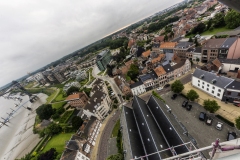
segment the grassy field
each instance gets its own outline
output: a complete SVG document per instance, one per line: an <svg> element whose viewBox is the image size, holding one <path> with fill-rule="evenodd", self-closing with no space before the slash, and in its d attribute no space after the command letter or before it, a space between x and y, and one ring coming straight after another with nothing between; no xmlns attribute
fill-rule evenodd
<svg viewBox="0 0 240 160"><path fill-rule="evenodd" d="M61 107L67 103L68 102L60 102L52 104L52 108L57 109L61 108Z"/></svg>
<svg viewBox="0 0 240 160"><path fill-rule="evenodd" d="M47 99L47 103L46 101L47 105L49 102L50 104L52 100L56 95L57 93L58 95L58 90L55 90L54 93L52 93Z"/></svg>
<svg viewBox="0 0 240 160"><path fill-rule="evenodd" d="M60 134L53 136L51 139L44 148L42 152L45 152L52 148L55 148L56 149L58 153L60 153L64 150L65 142L71 138L71 136L75 133L60 133Z"/></svg>
<svg viewBox="0 0 240 160"><path fill-rule="evenodd" d="M53 101L53 102L57 102L65 100L66 97L65 97L63 93L63 89L61 88L57 96Z"/></svg>
<svg viewBox="0 0 240 160"><path fill-rule="evenodd" d="M120 128L120 120L118 120L115 125L112 131L112 137L117 137L118 132Z"/></svg>
<svg viewBox="0 0 240 160"><path fill-rule="evenodd" d="M69 111L66 111L60 119L59 123L66 123L73 113L75 111L73 110Z"/></svg>
<svg viewBox="0 0 240 160"><path fill-rule="evenodd" d="M211 31L209 31L209 30L202 33L201 35L214 35L218 33L219 32L229 31L233 29L229 29L225 27L221 27L223 28L216 28Z"/></svg>
<svg viewBox="0 0 240 160"><path fill-rule="evenodd" d="M28 83L25 87L26 88L31 88L36 84L33 82Z"/></svg>

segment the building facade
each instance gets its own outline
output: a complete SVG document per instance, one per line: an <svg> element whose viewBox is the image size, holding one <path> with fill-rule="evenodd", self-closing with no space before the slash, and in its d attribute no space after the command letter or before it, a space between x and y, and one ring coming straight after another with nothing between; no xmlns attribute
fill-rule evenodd
<svg viewBox="0 0 240 160"><path fill-rule="evenodd" d="M104 71L106 68L107 64L109 64L112 58L110 50L105 50L103 51L97 55L96 61L97 67L98 67L100 71Z"/></svg>
<svg viewBox="0 0 240 160"><path fill-rule="evenodd" d="M77 93L70 95L66 98L65 102L66 101L71 105L69 106L76 107L76 109L80 109L84 108L84 107L87 103L89 98L87 96L85 93Z"/></svg>
<svg viewBox="0 0 240 160"><path fill-rule="evenodd" d="M135 82L135 83L130 85L131 90L133 95L139 95L146 92L145 85L141 82L143 81L137 81L139 82Z"/></svg>

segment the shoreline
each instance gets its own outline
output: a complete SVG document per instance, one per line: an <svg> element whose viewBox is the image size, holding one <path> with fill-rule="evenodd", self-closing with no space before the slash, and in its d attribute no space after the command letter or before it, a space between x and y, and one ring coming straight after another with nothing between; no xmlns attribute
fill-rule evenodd
<svg viewBox="0 0 240 160"><path fill-rule="evenodd" d="M0 151L0 159L6 160L10 160L19 159L23 157L25 155L32 151L32 150L38 143L41 139L40 139L38 134L33 134L33 126L35 122L36 113L35 111L38 107L46 102L47 95L41 93L37 95L39 98L36 102L32 103L28 102L25 106L31 107L33 111L30 111L22 107L13 116L8 123L9 127L5 126L0 129L4 129L3 133L1 133L2 137L1 135L0 142L5 145L4 146L5 150L2 151L2 154ZM26 96L22 97L24 98L23 103L30 99Z"/></svg>

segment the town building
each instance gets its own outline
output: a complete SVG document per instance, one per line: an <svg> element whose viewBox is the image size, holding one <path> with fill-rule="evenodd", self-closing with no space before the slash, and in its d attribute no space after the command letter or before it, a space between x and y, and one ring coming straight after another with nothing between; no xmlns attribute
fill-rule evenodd
<svg viewBox="0 0 240 160"><path fill-rule="evenodd" d="M177 44L176 42L164 42L166 43L162 43L160 46L160 52L167 53L174 53L174 49Z"/></svg>
<svg viewBox="0 0 240 160"><path fill-rule="evenodd" d="M158 78L158 77L154 71L152 69L149 73L142 75L139 76L139 81L140 79L145 86L146 91L152 90L153 89L157 87L159 87Z"/></svg>
<svg viewBox="0 0 240 160"><path fill-rule="evenodd" d="M160 66L154 69L154 70L156 74L158 77L159 86L164 86L168 81L167 73L164 69L163 66Z"/></svg>
<svg viewBox="0 0 240 160"><path fill-rule="evenodd" d="M80 110L80 109L84 108L84 107L87 103L89 98L87 96L84 92L78 92L80 93L75 93L68 96L65 100L66 101L71 105L69 106L75 107L75 108Z"/></svg>
<svg viewBox="0 0 240 160"><path fill-rule="evenodd" d="M183 60L182 60L176 63L174 62L171 63L171 66L174 70L174 76L175 78L179 77L183 75L191 70L191 64L189 60L187 59Z"/></svg>
<svg viewBox="0 0 240 160"><path fill-rule="evenodd" d="M76 73L75 76L76 76L76 80L81 81L87 78L88 76L85 70L82 70L75 72Z"/></svg>
<svg viewBox="0 0 240 160"><path fill-rule="evenodd" d="M107 64L109 64L112 58L110 50L105 50L101 52L97 55L96 61L97 67L98 67L100 71L104 71L106 68Z"/></svg>
<svg viewBox="0 0 240 160"><path fill-rule="evenodd" d="M202 60L201 61L202 55L202 48L201 47L197 47L195 48L189 48L187 52L187 57L189 60L201 62Z"/></svg>
<svg viewBox="0 0 240 160"><path fill-rule="evenodd" d="M146 92L145 86L142 81L138 81L130 85L131 90L133 95L139 95Z"/></svg>
<svg viewBox="0 0 240 160"><path fill-rule="evenodd" d="M233 80L232 82L225 87L225 92L224 92L222 100L228 102L235 103L239 104L240 102L240 81L238 80Z"/></svg>
<svg viewBox="0 0 240 160"><path fill-rule="evenodd" d="M75 81L75 82L68 83L64 85L63 90L65 93L66 93L69 88L73 87L80 88L81 86L79 82Z"/></svg>
<svg viewBox="0 0 240 160"><path fill-rule="evenodd" d="M152 45L152 52L160 53L160 43L158 42L154 42Z"/></svg>
<svg viewBox="0 0 240 160"><path fill-rule="evenodd" d="M182 59L192 58L191 56L187 56L188 49L194 47L195 44L191 42L179 42L174 49L174 53Z"/></svg>
<svg viewBox="0 0 240 160"><path fill-rule="evenodd" d="M164 159L173 155L176 155L188 152L189 148L185 145L182 139L161 108L166 106L164 103L153 96L151 96L147 102L136 96L134 96L133 101L131 108L123 106L120 122L122 127L122 134L123 148L125 155L125 159L134 159L147 156L148 160ZM171 147L173 149L165 152L159 152ZM174 148L173 146L179 146L177 145L182 145Z"/></svg>
<svg viewBox="0 0 240 160"><path fill-rule="evenodd" d="M163 65L163 68L166 72L167 78L167 82L174 80L175 76L174 78L174 70L168 62L167 64Z"/></svg>
<svg viewBox="0 0 240 160"><path fill-rule="evenodd" d="M192 85L197 88L202 90L207 93L221 100L222 100L225 90L226 85L227 86L235 80L222 76L218 76L217 74L199 69L197 68L193 74L192 79Z"/></svg>
<svg viewBox="0 0 240 160"><path fill-rule="evenodd" d="M90 94L90 98L87 103L85 107L83 109L83 114L87 116L88 117L94 116L95 117L99 120L103 120L107 117L109 110L110 112L112 102L108 94L108 91L105 82L99 79L97 79L94 83Z"/></svg>
<svg viewBox="0 0 240 160"><path fill-rule="evenodd" d="M121 91L123 95L131 96L132 94L132 92L130 88L128 82L127 84L124 78L120 76L116 76L114 79L114 80L116 84L119 88Z"/></svg>
<svg viewBox="0 0 240 160"><path fill-rule="evenodd" d="M240 60L238 59L219 59L220 63L221 61L221 66L219 70L220 73L223 74L227 74L227 77L236 78L240 78Z"/></svg>

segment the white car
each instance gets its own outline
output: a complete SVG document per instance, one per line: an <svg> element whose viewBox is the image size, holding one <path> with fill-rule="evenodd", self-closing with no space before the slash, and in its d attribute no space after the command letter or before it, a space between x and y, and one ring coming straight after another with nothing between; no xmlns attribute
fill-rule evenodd
<svg viewBox="0 0 240 160"><path fill-rule="evenodd" d="M164 87L160 87L156 89L159 91L163 89L163 88Z"/></svg>
<svg viewBox="0 0 240 160"><path fill-rule="evenodd" d="M216 126L216 129L221 130L222 130L223 124L224 123L218 122Z"/></svg>

